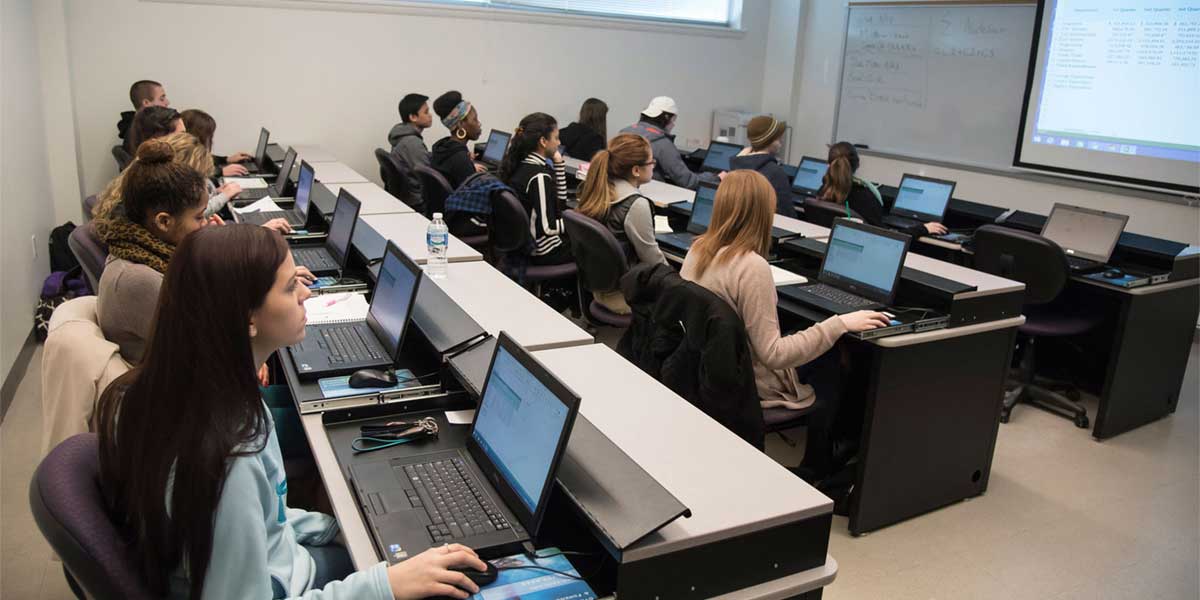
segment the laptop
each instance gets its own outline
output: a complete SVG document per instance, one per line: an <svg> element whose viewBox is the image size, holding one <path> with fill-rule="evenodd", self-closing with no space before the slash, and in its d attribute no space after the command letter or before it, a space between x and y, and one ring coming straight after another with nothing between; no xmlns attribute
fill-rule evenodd
<svg viewBox="0 0 1200 600"><path fill-rule="evenodd" d="M293 259L298 266L305 266L315 274L335 274L340 278L349 254L349 248L362 203L343 187L340 191L327 237L323 246L298 247L291 249Z"/></svg>
<svg viewBox="0 0 1200 600"><path fill-rule="evenodd" d="M521 545L537 537L578 411L581 399L503 331L492 357L477 413L464 447L351 465L350 479L379 552L393 565L436 545L459 543L472 548L485 559L521 551Z"/></svg>
<svg viewBox="0 0 1200 600"><path fill-rule="evenodd" d="M291 197L294 192L294 185L291 179L291 173L297 154L293 148L289 147L285 155L276 181L265 188L243 189L236 199L239 203L255 201L268 196L275 198Z"/></svg>
<svg viewBox="0 0 1200 600"><path fill-rule="evenodd" d="M838 219L834 223L822 264L817 283L780 287L779 293L793 300L832 314L844 314L860 310L877 310L887 307L893 301L910 241L910 236L845 219Z"/></svg>
<svg viewBox="0 0 1200 600"><path fill-rule="evenodd" d="M713 140L710 143L704 160L702 164L702 171L717 173L730 170L730 159L735 156L743 150L743 146L735 144Z"/></svg>
<svg viewBox="0 0 1200 600"><path fill-rule="evenodd" d="M692 211L685 231L656 234L656 239L660 246L664 246L672 250L677 254L686 254L695 238L707 231L710 221L717 187L703 182L697 190L692 203Z"/></svg>
<svg viewBox="0 0 1200 600"><path fill-rule="evenodd" d="M895 201L889 214L883 217L884 223L891 227L903 230L919 224L942 221L956 185L953 181L936 179L908 174L904 174L901 180Z"/></svg>
<svg viewBox="0 0 1200 600"><path fill-rule="evenodd" d="M828 168L828 161L804 155L799 165L792 183L792 190L799 194L815 197L823 185L823 180Z"/></svg>
<svg viewBox="0 0 1200 600"><path fill-rule="evenodd" d="M285 218L291 227L299 229L306 227L308 220L308 215L311 204L310 198L314 179L314 172L311 166L306 161L302 161L297 182L295 199L291 210L271 211L260 211L243 213L233 212L237 222L261 225L275 218Z"/></svg>
<svg viewBox="0 0 1200 600"><path fill-rule="evenodd" d="M511 134L493 129L490 133L484 152L481 158L481 162L490 167L498 168L502 161L506 152L509 143L511 139Z"/></svg>
<svg viewBox="0 0 1200 600"><path fill-rule="evenodd" d="M260 128L260 135L256 149L251 161L241 164L247 169L248 173L263 176L273 172L273 168L268 168L266 165L272 161L267 156L267 149L270 132L265 128Z"/></svg>
<svg viewBox="0 0 1200 600"><path fill-rule="evenodd" d="M1053 241L1063 248L1070 268L1073 273L1085 274L1099 271L1105 268L1129 218L1129 216L1059 203L1055 203L1041 231L1041 236Z"/></svg>
<svg viewBox="0 0 1200 600"><path fill-rule="evenodd" d="M385 368L393 365L401 347L422 275L419 266L401 251L393 242L389 241L382 262L378 279L365 321L312 325L306 326L306 339L288 348L300 379L308 380L349 374L364 368Z"/></svg>

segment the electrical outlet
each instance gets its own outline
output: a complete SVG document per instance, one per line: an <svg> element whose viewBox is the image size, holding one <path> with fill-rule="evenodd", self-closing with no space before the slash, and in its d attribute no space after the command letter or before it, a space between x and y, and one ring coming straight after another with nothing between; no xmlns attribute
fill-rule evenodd
<svg viewBox="0 0 1200 600"><path fill-rule="evenodd" d="M32 260L37 260L38 256L37 245L37 238L36 234L31 235L31 242Z"/></svg>

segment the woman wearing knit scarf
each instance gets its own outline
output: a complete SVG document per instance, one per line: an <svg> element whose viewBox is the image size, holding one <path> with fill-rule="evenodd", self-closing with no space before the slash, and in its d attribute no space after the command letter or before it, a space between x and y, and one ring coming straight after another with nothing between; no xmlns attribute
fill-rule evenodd
<svg viewBox="0 0 1200 600"><path fill-rule="evenodd" d="M149 140L140 146L135 160L122 175L120 204L97 223L97 231L109 247L109 257L99 283L97 310L100 326L106 338L119 346L123 358L130 363L140 362L143 350L151 332L164 273L176 246L188 234L203 226L207 220L204 215L208 200L204 176L196 170L173 161L174 153L170 145L160 140Z"/></svg>

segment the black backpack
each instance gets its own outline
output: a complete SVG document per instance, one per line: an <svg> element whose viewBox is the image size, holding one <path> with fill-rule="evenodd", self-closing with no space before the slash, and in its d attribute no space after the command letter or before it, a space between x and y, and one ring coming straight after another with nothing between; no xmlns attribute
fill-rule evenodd
<svg viewBox="0 0 1200 600"><path fill-rule="evenodd" d="M49 237L50 272L69 271L80 266L80 264L69 247L69 237L76 227L72 222L68 221L52 230Z"/></svg>

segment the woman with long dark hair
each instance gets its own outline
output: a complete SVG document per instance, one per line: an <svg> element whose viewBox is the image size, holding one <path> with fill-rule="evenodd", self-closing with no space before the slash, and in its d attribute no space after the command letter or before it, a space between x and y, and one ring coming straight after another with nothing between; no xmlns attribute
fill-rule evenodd
<svg viewBox="0 0 1200 600"><path fill-rule="evenodd" d="M162 106L150 105L138 110L127 133L125 150L132 155L136 155L138 149L144 141L170 134L186 131L185 125L179 112L174 109Z"/></svg>
<svg viewBox="0 0 1200 600"><path fill-rule="evenodd" d="M847 210L847 218L853 213L858 213L866 223L878 227L889 228L883 221L884 211L882 198L876 187L870 182L855 175L860 164L860 158L853 144L842 141L830 146L828 156L829 167L824 177L818 196L823 201L844 205ZM904 231L914 237L929 235L943 235L948 231L942 223L930 222L911 226Z"/></svg>
<svg viewBox="0 0 1200 600"><path fill-rule="evenodd" d="M286 241L277 233L251 225L206 228L187 237L178 248L166 274L158 304L155 328L143 363L109 386L100 400L97 422L102 480L114 517L130 535L131 550L151 591L169 598L215 599L236 598L274 598L402 600L438 596L465 598L478 587L450 567L487 568L473 552L459 545L439 547L390 567L383 562L354 574L347 551L334 542L338 522L328 515L287 508L287 481L270 414L260 395L254 368L279 349L304 339L306 318L303 303L311 294L298 278Z"/></svg>
<svg viewBox="0 0 1200 600"><path fill-rule="evenodd" d="M542 265L561 264L573 261L568 242L563 235L564 227L559 216L566 207L567 190L564 161L558 150L559 138L556 119L545 113L532 113L521 120L510 142L500 168L499 177L516 191L530 217L534 245L530 258L531 264Z"/></svg>
<svg viewBox="0 0 1200 600"><path fill-rule="evenodd" d="M607 136L607 119L608 107L606 103L596 98L588 98L581 106L578 121L570 124L561 130L560 139L567 155L583 161L590 161L596 153L604 149Z"/></svg>
<svg viewBox="0 0 1200 600"><path fill-rule="evenodd" d="M217 124L211 115L201 109L190 109L182 111L181 116L187 131L198 138L211 153L214 139ZM250 153L238 152L230 156L213 155L216 176L243 176L248 174L247 169L239 163L245 162L254 158Z"/></svg>

